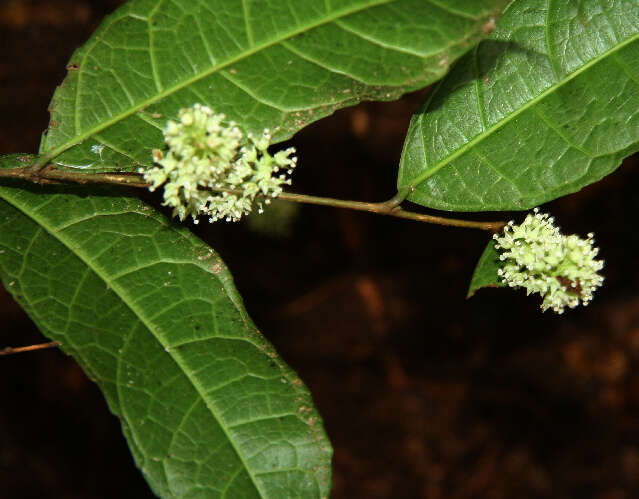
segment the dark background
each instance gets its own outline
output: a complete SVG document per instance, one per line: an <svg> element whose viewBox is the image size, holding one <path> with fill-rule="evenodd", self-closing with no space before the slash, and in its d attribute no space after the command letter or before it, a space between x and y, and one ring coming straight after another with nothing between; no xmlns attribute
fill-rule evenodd
<svg viewBox="0 0 639 499"><path fill-rule="evenodd" d="M302 206L293 221L291 235L263 235L245 224L200 224L199 234L225 258L254 321L311 389L335 449L333 498L578 498L629 499L639 496L639 241L634 214L639 205L637 161L632 158L602 182L547 206L568 234L594 232L606 263L606 282L589 307L559 316L539 312L539 300L511 290L482 290L468 302L464 296L474 266L489 237L484 232L442 227L329 208ZM54 349L0 358L0 496L4 498L63 498L152 497L129 454L117 420L107 410L100 393L71 359ZM74 48L82 44L104 16L122 2L115 0L0 1L0 153L35 152L48 120L47 105ZM293 176L295 192L378 202L393 196L397 164L409 119L425 92L391 103L372 103L341 111L299 133L293 142L299 151L300 166ZM0 348L46 341L5 291L0 291ZM472 218L504 218L494 214Z"/></svg>

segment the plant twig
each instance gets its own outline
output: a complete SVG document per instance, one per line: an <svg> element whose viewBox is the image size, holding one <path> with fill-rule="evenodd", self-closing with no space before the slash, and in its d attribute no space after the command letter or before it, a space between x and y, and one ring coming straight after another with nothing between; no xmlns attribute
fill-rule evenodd
<svg viewBox="0 0 639 499"><path fill-rule="evenodd" d="M500 221L481 222L429 215L405 210L400 207L401 202L405 199L407 193L400 193L387 201L374 203L330 198L283 192L278 198L287 201L309 204L329 206L369 212L428 223L448 226L478 229L498 233L507 223ZM69 170L61 170L52 165L48 165L39 170L35 170L28 167L9 169L0 169L0 178L16 178L42 184L58 184L63 183L119 185L138 188L148 188L149 184L145 182L143 176L137 173L86 173ZM241 194L242 190L235 190L223 189L230 194Z"/></svg>
<svg viewBox="0 0 639 499"><path fill-rule="evenodd" d="M48 165L39 170L35 170L30 167L26 167L11 169L0 169L0 178L16 178L40 184L59 184L63 183L94 184L123 185L140 188L148 188L149 184L144 181L143 176L137 173L85 173L80 171L66 170L61 170L52 165Z"/></svg>
<svg viewBox="0 0 639 499"><path fill-rule="evenodd" d="M311 196L284 192L277 198L284 200L308 204L322 205L368 212L434 224L457 227L471 228L495 232L499 232L507 223L500 221L489 222L473 221L444 217L435 216L404 210L394 203L394 198L384 202L374 203Z"/></svg>
<svg viewBox="0 0 639 499"><path fill-rule="evenodd" d="M52 348L56 347L60 345L60 343L56 341L38 344L21 347L6 347L0 350L0 356L3 356L15 354L27 352Z"/></svg>

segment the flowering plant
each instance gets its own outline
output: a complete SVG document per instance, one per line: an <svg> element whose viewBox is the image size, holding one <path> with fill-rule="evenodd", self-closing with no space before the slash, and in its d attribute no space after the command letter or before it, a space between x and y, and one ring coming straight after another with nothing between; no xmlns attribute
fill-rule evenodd
<svg viewBox="0 0 639 499"><path fill-rule="evenodd" d="M522 224L451 218L441 213L525 210L575 192L613 172L624 157L639 150L637 69L639 65L639 10L637 2L500 0L469 2L439 1L193 0L129 0L68 60L68 73L51 100L48 127L35 154L0 155L0 279L52 343L75 357L102 389L112 411L118 416L136 461L154 492L162 497L329 497L332 449L306 387L253 324L228 271L212 246L218 231L188 231L124 189L93 189L95 183L155 190L179 220L237 221L275 199L377 213L409 220L484 230L492 234L473 279L480 287L503 284L542 296L542 309L558 312L589 302L603 279L592 237L562 236L548 215L532 214ZM356 201L286 191L296 160L293 148L276 152L270 147L338 110L366 100L388 101L431 86L421 108L409 120L391 199ZM361 109L353 113L351 144L390 127L373 127ZM349 169L355 154L336 154L320 175L336 188L331 168ZM421 262L403 262L429 280L432 263L424 250ZM407 231L398 237L398 244L421 245ZM437 323L425 314L414 333L422 338L422 323ZM369 178L374 166L367 163L358 173ZM383 304L364 287L361 295ZM440 210L439 215L424 213L421 208Z"/></svg>
<svg viewBox="0 0 639 499"><path fill-rule="evenodd" d="M216 114L208 107L196 103L190 108L184 108L179 111L179 121L169 121L163 131L168 152L158 149L152 150L156 166L148 170L140 169L152 191L163 185L164 204L173 207L173 214L181 220L190 215L197 224L199 215L206 214L211 222L223 219L227 221L237 221L251 212L255 201L262 213L261 197L266 205L281 193L283 185L290 185L291 181L289 177L297 161L294 148L288 148L271 155L268 151L271 135L269 130L264 130L261 137L245 136L233 121L226 123L224 114Z"/></svg>
<svg viewBox="0 0 639 499"><path fill-rule="evenodd" d="M524 287L528 294L537 293L544 297L541 306L543 311L550 309L560 314L567 308L574 308L580 304L586 305L592 300L593 292L603 283L603 278L598 272L603 268L604 262L595 258L600 250L593 246L593 234L589 233L585 240L575 235L564 236L554 224L554 219L547 214L540 214L536 207L533 215L529 214L521 224L508 223L500 235L494 234L495 247L500 253L500 260L503 264L498 273L504 284L514 288Z"/></svg>

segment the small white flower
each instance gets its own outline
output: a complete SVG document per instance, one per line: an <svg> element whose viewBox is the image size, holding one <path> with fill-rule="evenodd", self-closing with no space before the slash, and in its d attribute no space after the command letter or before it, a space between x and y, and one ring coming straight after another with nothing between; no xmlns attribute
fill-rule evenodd
<svg viewBox="0 0 639 499"><path fill-rule="evenodd" d="M563 313L565 307L574 308L580 304L587 305L592 299L594 291L601 286L604 278L598 273L603 267L604 261L595 259L599 250L593 246L593 233L588 234L586 240L574 235L566 236L560 233L559 228L553 225L554 219L545 214L540 214L536 208L520 225L516 225L511 221L504 229L503 234L494 236L496 249L500 252L500 260L504 262L497 272L503 283L514 288L524 287L528 294L538 293L544 298L541 307L544 311L550 308L559 314Z"/></svg>
<svg viewBox="0 0 639 499"><path fill-rule="evenodd" d="M102 153L106 145L102 144L95 144L90 147L90 151L95 154L98 155L101 160L102 160Z"/></svg>
<svg viewBox="0 0 639 499"><path fill-rule="evenodd" d="M266 129L258 139L249 134L244 140L244 135L234 122L225 123L225 114L216 114L208 107L196 104L190 108L179 110L179 122L169 121L164 131L168 151L153 150L153 158L156 166L144 172L144 179L151 184L152 191L163 185L165 205L173 206L173 214L182 220L190 215L197 224L197 215L208 214L211 222L223 219L227 221L238 221L242 216L250 213L256 200L261 211L260 197L266 202L282 193L282 185L290 185L292 180L283 174L273 175L283 169L290 175L297 162L294 148L279 151L272 157L268 151L272 134ZM232 190L242 190L241 194L226 193L225 189Z"/></svg>

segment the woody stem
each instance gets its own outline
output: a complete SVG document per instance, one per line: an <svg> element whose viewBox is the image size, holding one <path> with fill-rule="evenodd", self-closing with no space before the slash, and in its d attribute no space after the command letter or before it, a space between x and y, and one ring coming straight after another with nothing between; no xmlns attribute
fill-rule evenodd
<svg viewBox="0 0 639 499"><path fill-rule="evenodd" d="M447 226L479 229L495 233L500 231L507 223L502 221L473 221L423 214L402 209L400 205L405 197L405 193L400 193L387 201L374 203L339 199L284 192L279 195L279 199L299 203L319 205L363 211L405 219ZM0 178L15 178L42 184L62 183L118 185L139 188L147 188L151 185L145 181L143 175L136 173L83 173L70 170L61 170L53 165L48 165L38 170L27 167L8 169L0 169ZM210 189L214 191L241 195L243 190L237 189Z"/></svg>

